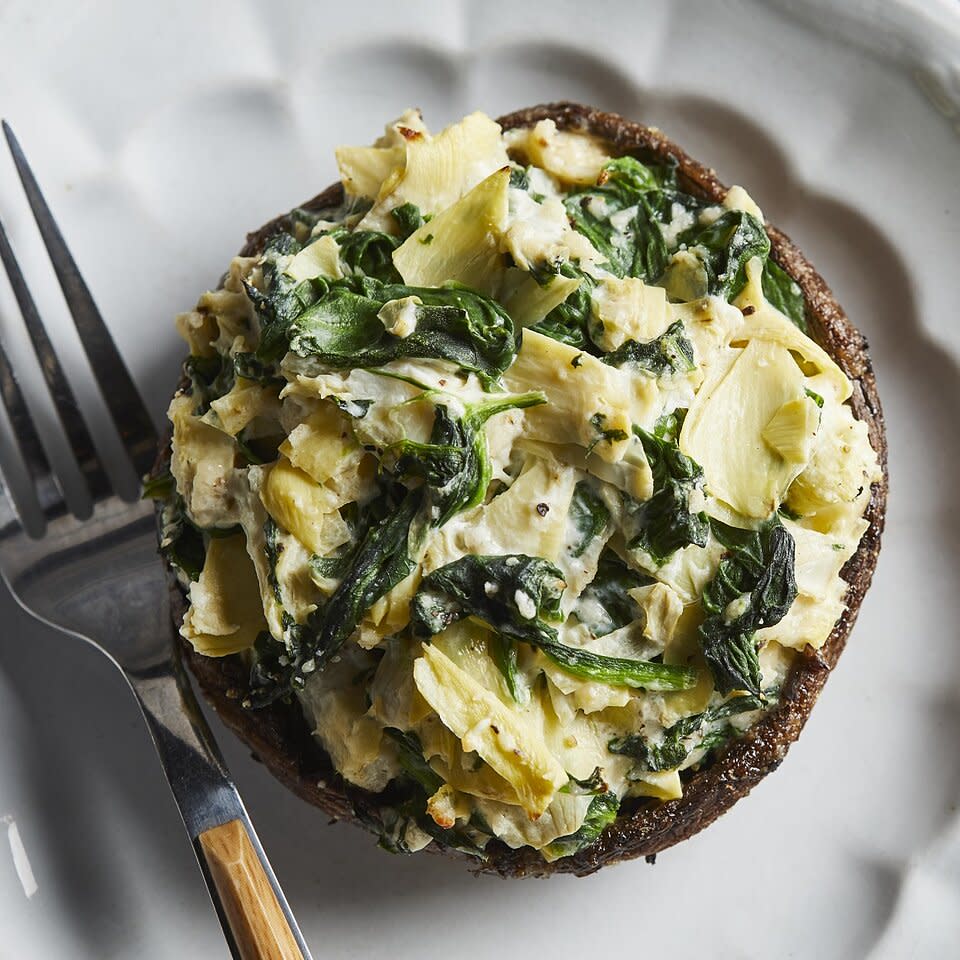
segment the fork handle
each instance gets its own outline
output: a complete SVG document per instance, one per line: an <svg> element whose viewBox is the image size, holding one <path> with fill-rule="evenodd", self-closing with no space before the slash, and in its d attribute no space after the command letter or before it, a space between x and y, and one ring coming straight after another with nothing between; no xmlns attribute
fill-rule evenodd
<svg viewBox="0 0 960 960"><path fill-rule="evenodd" d="M235 819L202 832L197 839L200 850L198 854L204 857L242 960L302 960L303 956L282 911L275 892L266 875L243 822Z"/></svg>
<svg viewBox="0 0 960 960"><path fill-rule="evenodd" d="M308 948L215 743L180 663L172 658L138 671L125 671L145 717L200 866L233 956L239 960L311 960Z"/></svg>

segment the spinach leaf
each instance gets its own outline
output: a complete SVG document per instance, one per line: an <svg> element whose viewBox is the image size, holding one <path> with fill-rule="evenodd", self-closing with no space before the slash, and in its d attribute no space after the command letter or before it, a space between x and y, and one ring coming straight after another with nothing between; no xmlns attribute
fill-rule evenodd
<svg viewBox="0 0 960 960"><path fill-rule="evenodd" d="M730 301L741 291L746 282L746 264L754 255L765 262L770 250L770 242L762 223L751 214L740 210L729 210L706 226L697 225L680 235L680 242L699 258L706 272L708 293L721 296Z"/></svg>
<svg viewBox="0 0 960 960"><path fill-rule="evenodd" d="M677 445L635 426L633 431L640 439L653 475L653 494L649 500L642 502L632 501L628 502L628 512L634 528L638 530L627 543L628 549L641 549L650 556L657 565L661 565L678 549L693 544L705 547L710 526L704 512L691 513L689 502L691 493L703 480L703 469L691 458L681 453Z"/></svg>
<svg viewBox="0 0 960 960"><path fill-rule="evenodd" d="M457 824L450 828L441 828L426 812L427 796L417 787L411 795L390 805L380 805L375 816L366 810L357 811L362 820L379 835L379 844L382 849L395 854L410 854L411 849L406 840L407 831L412 827L426 834L440 846L483 860L489 858L483 847L493 833L475 812L467 825Z"/></svg>
<svg viewBox="0 0 960 960"><path fill-rule="evenodd" d="M556 639L556 630L540 618L560 619L560 599L565 585L559 570L546 559L521 555L493 556L467 555L433 571L424 578L411 604L411 621L415 634L427 639L467 616L476 617L510 640L535 644Z"/></svg>
<svg viewBox="0 0 960 960"><path fill-rule="evenodd" d="M184 374L191 382L191 397L198 402L192 413L196 416L201 416L209 410L211 402L221 397L231 390L235 381L234 365L230 357L217 354L211 357L203 357L195 355L188 356L183 365Z"/></svg>
<svg viewBox="0 0 960 960"><path fill-rule="evenodd" d="M262 362L253 352L238 352L233 355L234 368L236 377L251 380L263 384L285 385L284 379L278 376L274 365Z"/></svg>
<svg viewBox="0 0 960 960"><path fill-rule="evenodd" d="M644 661L596 654L584 648L571 647L556 641L542 641L537 645L551 661L566 672L581 679L590 680L612 685L622 685L650 690L687 690L696 683L696 671L683 667L679 667L652 661Z"/></svg>
<svg viewBox="0 0 960 960"><path fill-rule="evenodd" d="M353 231L338 227L324 234L332 237L338 243L340 264L346 274L357 277L367 277L387 283L402 283L402 279L393 263L392 254L400 243L400 238L376 231ZM400 224L409 223L412 211L405 209L397 218ZM415 208L418 217L420 212Z"/></svg>
<svg viewBox="0 0 960 960"><path fill-rule="evenodd" d="M805 299L799 286L773 259L768 259L764 266L762 277L762 291L768 302L787 316L802 332L807 333L808 329L805 316Z"/></svg>
<svg viewBox="0 0 960 960"><path fill-rule="evenodd" d="M284 545L280 539L280 530L273 518L268 515L263 527L264 537L264 550L267 561L267 580L274 597L278 603L282 603L282 596L277 572L277 568Z"/></svg>
<svg viewBox="0 0 960 960"><path fill-rule="evenodd" d="M528 168L517 165L512 165L509 180L509 188L518 189L527 192L530 186Z"/></svg>
<svg viewBox="0 0 960 960"><path fill-rule="evenodd" d="M769 703L757 695L739 695L701 713L682 718L664 731L660 741L654 741L641 734L632 734L610 740L607 747L611 753L629 756L637 760L639 769L653 772L675 769L683 763L694 749L711 750L737 734L730 724L716 725L732 716L764 708Z"/></svg>
<svg viewBox="0 0 960 960"><path fill-rule="evenodd" d="M384 731L394 742L397 747L398 761L405 774L421 786L428 796L433 795L444 783L443 779L431 768L424 755L423 747L417 734L411 731L403 731L396 728L386 727Z"/></svg>
<svg viewBox="0 0 960 960"><path fill-rule="evenodd" d="M597 655L585 649L569 647L558 642L556 629L545 621L560 619L560 599L564 586L561 573L555 566L542 558L523 555L493 556L467 555L432 572L424 579L411 604L411 622L416 635L428 638L469 615L484 622L506 640L527 643L543 651L550 660L572 675L605 683L621 684L655 690L688 688L696 683L696 672L690 669L643 661Z"/></svg>
<svg viewBox="0 0 960 960"><path fill-rule="evenodd" d="M614 443L622 441L627 439L627 433L623 430L617 427L609 428L605 426L607 418L605 414L598 412L591 417L589 421L595 433L595 437L591 442L587 448L588 455L601 443L605 442Z"/></svg>
<svg viewBox="0 0 960 960"><path fill-rule="evenodd" d="M575 532L575 538L568 548L570 555L575 558L580 558L592 542L610 527L611 517L609 510L588 480L580 480L575 486L569 509L569 520Z"/></svg>
<svg viewBox="0 0 960 960"><path fill-rule="evenodd" d="M581 827L573 834L555 840L545 848L551 858L556 859L572 855L595 841L607 826L615 821L619 808L619 801L613 792L605 792L595 796L588 807L585 819Z"/></svg>
<svg viewBox="0 0 960 960"><path fill-rule="evenodd" d="M445 404L438 404L435 409L434 422L429 442L422 443L404 439L390 449L397 457L394 472L400 479L415 476L424 480L431 489L430 505L433 526L440 527L459 511L475 506L483 501L491 476L491 466L484 424L490 417L510 409L524 408L545 403L547 398L541 391L521 394L502 394L477 403L465 403L463 415L453 416Z"/></svg>
<svg viewBox="0 0 960 960"><path fill-rule="evenodd" d="M270 297L247 288L261 318L262 336L259 358L276 359L288 349L302 357L312 357L334 368L375 367L403 357L433 358L448 361L463 370L476 373L486 387L491 388L514 359L519 346L519 334L508 314L494 301L461 285L451 284L442 288L425 288L383 283L370 277L351 277L331 282L319 277L299 284L278 307ZM416 329L405 338L388 333L378 315L386 302L415 296ZM298 302L291 307L290 296Z"/></svg>
<svg viewBox="0 0 960 960"><path fill-rule="evenodd" d="M381 521L371 520L345 567L340 583L330 598L303 624L296 623L284 613L285 643L270 642L258 647L258 656L251 672L249 704L257 708L287 695L293 687L301 687L310 671L323 669L357 627L364 614L373 604L413 571L415 564L410 558L411 542L419 536L418 518L422 511L423 490L407 491L395 505L392 490L383 495L388 511ZM375 507L370 509L373 518L378 512Z"/></svg>
<svg viewBox="0 0 960 960"><path fill-rule="evenodd" d="M694 355L692 343L684 336L684 326L680 319L670 325L664 333L652 340L644 342L628 340L618 348L602 357L604 363L618 367L628 364L658 377L668 373L685 373L695 369Z"/></svg>
<svg viewBox="0 0 960 960"><path fill-rule="evenodd" d="M662 229L660 211L664 204L664 180L655 168L646 166L631 156L611 160L603 169L598 185L568 194L564 202L571 223L604 256L608 269L618 277L631 276L653 281L662 274L666 265L667 251Z"/></svg>
<svg viewBox="0 0 960 960"><path fill-rule="evenodd" d="M717 520L710 521L713 534L727 550L714 578L706 587L701 601L708 616L699 629L701 646L719 692L742 690L761 697L759 660L754 634L757 629L778 623L787 613L798 592L794 574L795 546L793 538L776 514L757 530L745 530L729 526ZM740 601L742 610L727 613L733 601Z"/></svg>
<svg viewBox="0 0 960 960"><path fill-rule="evenodd" d="M197 581L204 566L206 550L201 529L189 518L184 500L179 494L165 504L161 512L161 532L159 552L166 561L179 569L192 581Z"/></svg>
<svg viewBox="0 0 960 960"><path fill-rule="evenodd" d="M687 408L678 408L658 418L654 426L654 435L658 438L672 444L677 444L687 412Z"/></svg>
<svg viewBox="0 0 960 960"><path fill-rule="evenodd" d="M595 285L595 280L573 264L563 263L557 271L557 275L572 278L579 277L581 281L580 285L565 301L554 308L541 320L530 328L535 331L595 356L602 352L590 336L591 312L591 293ZM532 271L537 282L544 285L554 274L543 276L536 271Z"/></svg>
<svg viewBox="0 0 960 960"><path fill-rule="evenodd" d="M426 222L418 206L409 201L391 210L391 215L396 222L399 228L401 240L405 240Z"/></svg>
<svg viewBox="0 0 960 960"><path fill-rule="evenodd" d="M371 818L369 824L380 836L380 845L391 853L409 853L410 849L406 842L406 833L411 825L426 833L439 844L483 859L487 858L483 848L492 832L477 814L472 815L467 825L457 824L449 828L441 828L427 813L427 800L443 786L444 780L433 771L426 759L420 739L415 733L387 727L383 732L396 743L398 760L404 776L394 784L393 802L378 807L379 822Z"/></svg>
<svg viewBox="0 0 960 960"><path fill-rule="evenodd" d="M601 553L595 577L581 593L573 609L574 615L596 636L603 636L623 627L640 618L642 614L640 607L629 595L629 590L654 582L652 578L631 569L611 549L606 549Z"/></svg>
<svg viewBox="0 0 960 960"><path fill-rule="evenodd" d="M141 499L166 500L176 491L176 483L168 467L160 473L153 476L148 475L143 478L141 489Z"/></svg>

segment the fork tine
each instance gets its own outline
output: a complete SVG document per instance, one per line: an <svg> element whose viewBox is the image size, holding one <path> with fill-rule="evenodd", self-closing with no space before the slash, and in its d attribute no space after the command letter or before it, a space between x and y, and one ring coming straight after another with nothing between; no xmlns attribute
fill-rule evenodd
<svg viewBox="0 0 960 960"><path fill-rule="evenodd" d="M59 418L94 502L110 493L110 483L100 464L95 447L74 395L43 325L36 306L14 254L2 222L0 220L0 259L3 263Z"/></svg>
<svg viewBox="0 0 960 960"><path fill-rule="evenodd" d="M35 494L45 519L49 521L66 511L65 499L56 476L52 470L5 349L0 341L0 395L12 428L14 436L33 483ZM5 492L9 506L14 514L18 513L11 492L8 487Z"/></svg>
<svg viewBox="0 0 960 960"><path fill-rule="evenodd" d="M130 459L139 477L148 472L153 462L157 445L157 433L151 418L54 219L10 125L4 120L2 125L16 168L99 388Z"/></svg>

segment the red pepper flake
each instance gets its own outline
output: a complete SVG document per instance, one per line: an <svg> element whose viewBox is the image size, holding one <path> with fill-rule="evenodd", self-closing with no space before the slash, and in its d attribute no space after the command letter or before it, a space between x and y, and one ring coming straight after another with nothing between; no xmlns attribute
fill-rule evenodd
<svg viewBox="0 0 960 960"><path fill-rule="evenodd" d="M540 517L545 517L549 510L549 504L542 502L536 505L536 510Z"/></svg>
<svg viewBox="0 0 960 960"><path fill-rule="evenodd" d="M445 378L440 378L438 381L439 386L444 387L445 387L447 382Z"/></svg>

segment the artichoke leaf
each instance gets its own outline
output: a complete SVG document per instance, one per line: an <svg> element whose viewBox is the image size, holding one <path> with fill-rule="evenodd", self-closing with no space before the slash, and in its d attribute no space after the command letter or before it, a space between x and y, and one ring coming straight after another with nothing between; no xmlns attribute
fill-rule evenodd
<svg viewBox="0 0 960 960"><path fill-rule="evenodd" d="M474 751L515 788L520 804L533 819L545 813L556 793L568 780L566 772L547 747L538 731L520 715L503 704L498 698L459 667L436 647L424 643L423 656L414 663L414 679L419 692L437 713L445 726L459 738L464 751Z"/></svg>
<svg viewBox="0 0 960 960"><path fill-rule="evenodd" d="M509 167L504 167L487 177L463 197L419 228L393 253L393 261L405 284L413 286L438 287L449 281L462 283L489 296L497 296L505 269L503 258L499 251L499 239L506 220L508 204Z"/></svg>

